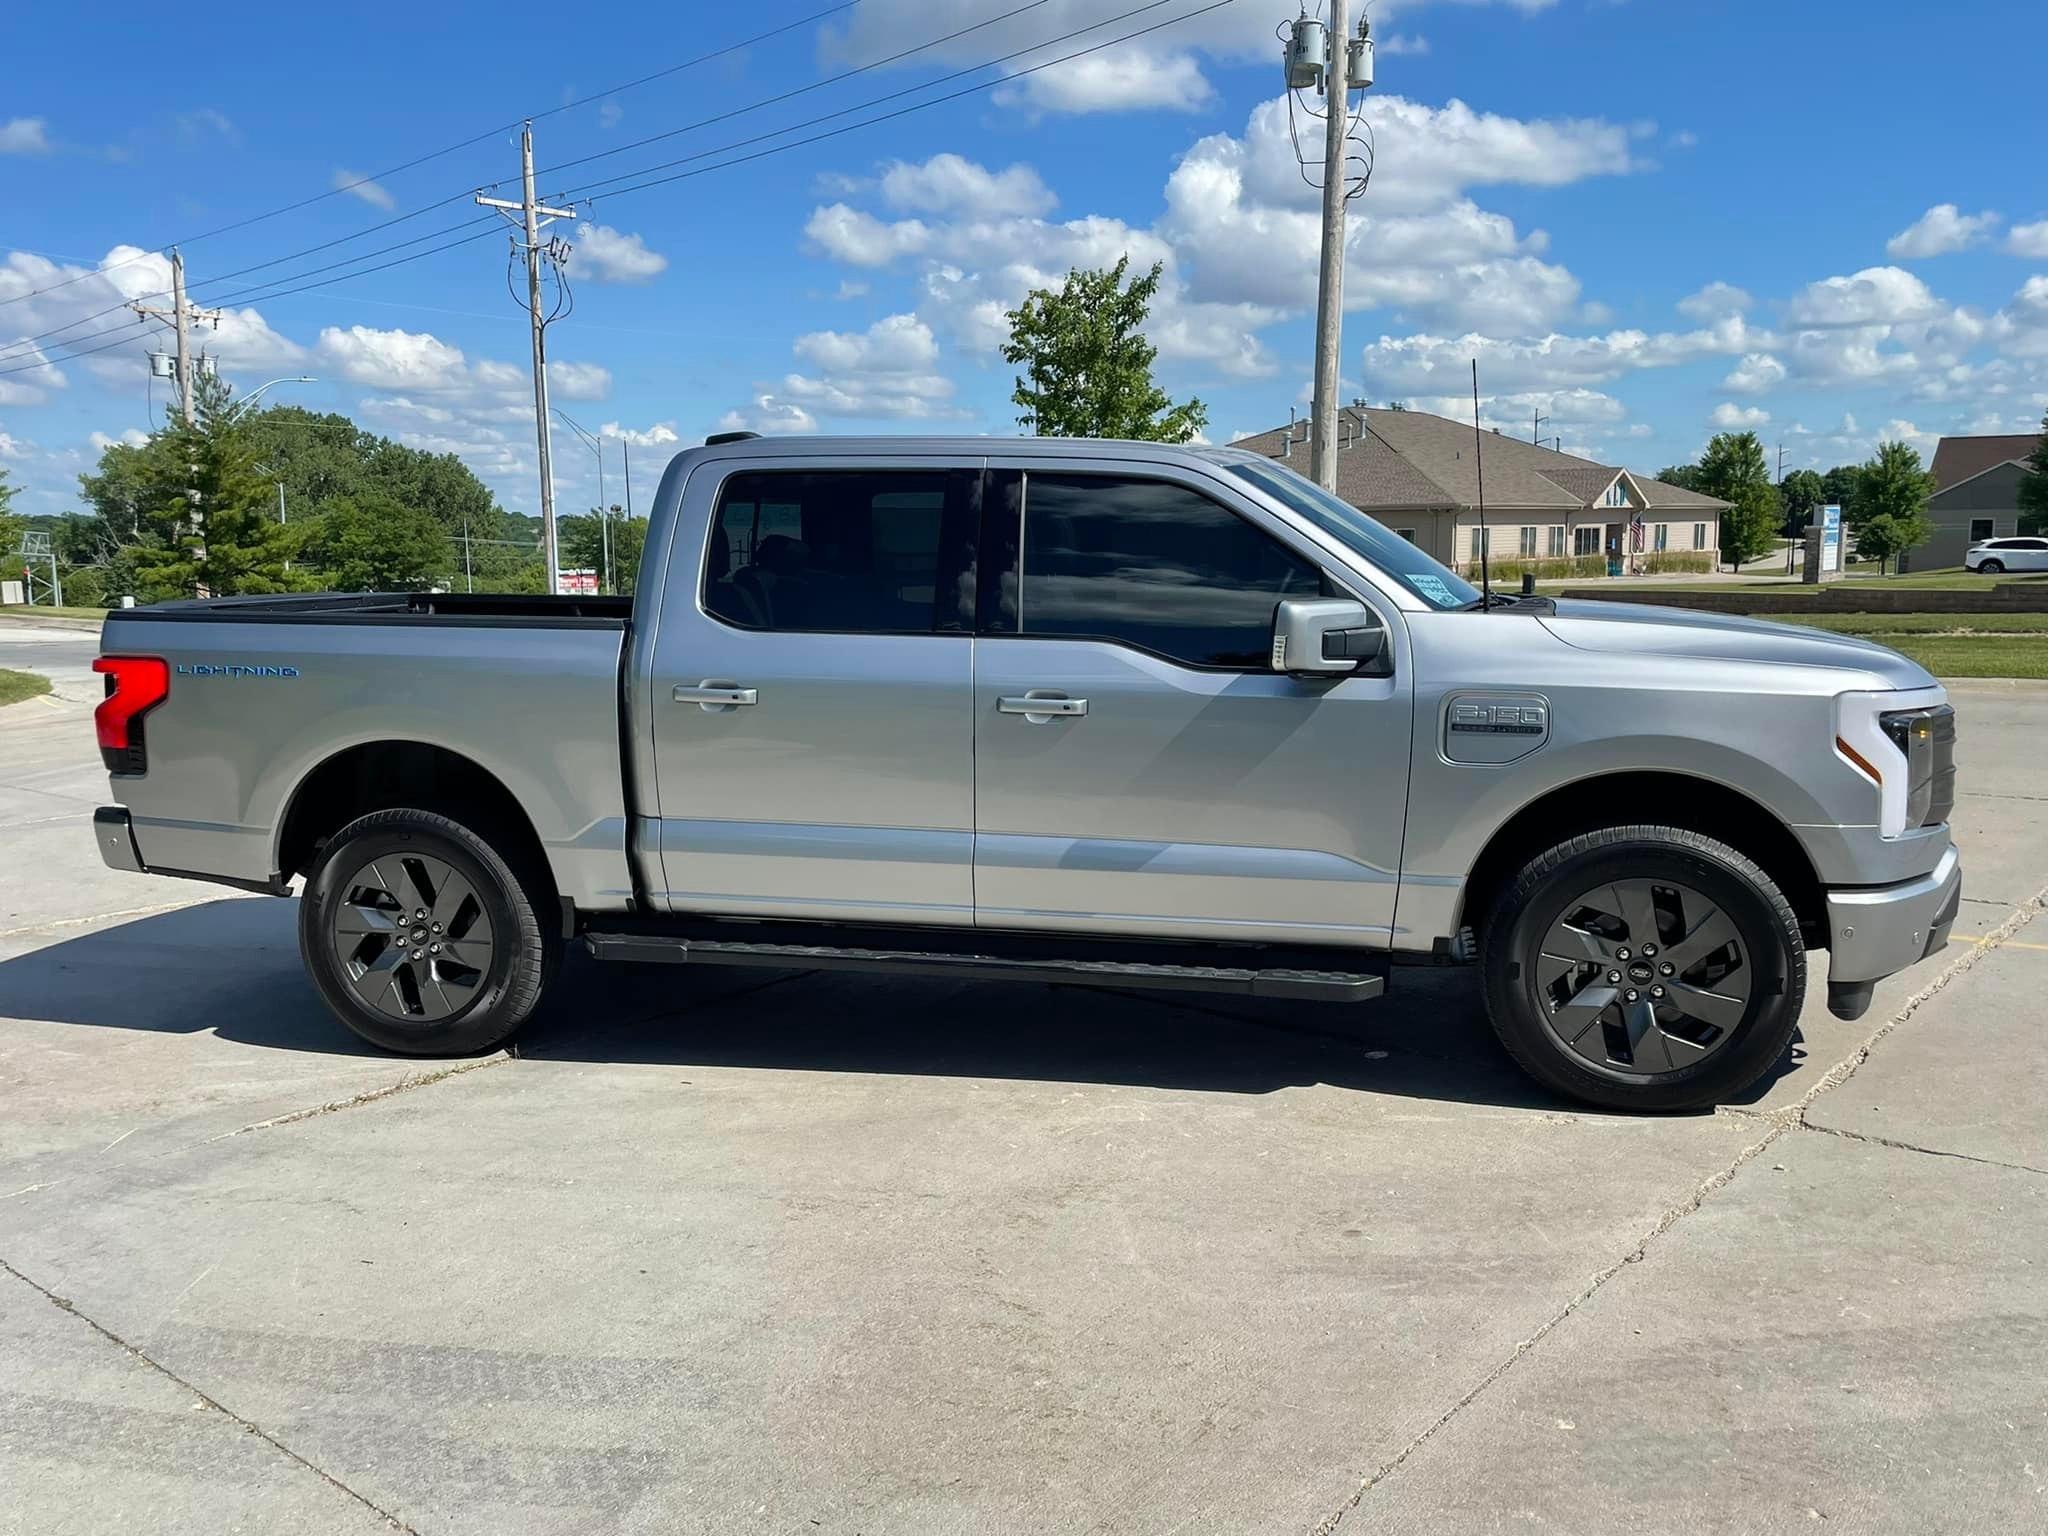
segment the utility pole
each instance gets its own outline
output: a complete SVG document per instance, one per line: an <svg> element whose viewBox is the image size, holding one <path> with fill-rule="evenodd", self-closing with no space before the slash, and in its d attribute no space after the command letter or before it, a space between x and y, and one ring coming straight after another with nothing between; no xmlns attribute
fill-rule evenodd
<svg viewBox="0 0 2048 1536"><path fill-rule="evenodd" d="M549 318L542 311L540 266L543 252L539 240L540 231L556 219L576 217L573 210L546 207L536 202L532 128L529 120L522 134L522 200L516 203L477 194L476 203L506 213L519 212L523 221L523 246L527 271L527 308L530 316L539 476L547 591L553 596L561 590L551 460L551 437L547 391L544 331Z"/></svg>
<svg viewBox="0 0 2048 1536"><path fill-rule="evenodd" d="M1312 478L1326 490L1334 490L1336 479L1336 424L1341 354L1341 303L1346 215L1345 181L1348 103L1346 0L1330 0L1327 60L1324 71L1325 145L1311 457Z"/></svg>
<svg viewBox="0 0 2048 1536"><path fill-rule="evenodd" d="M219 311L194 311L187 301L182 254L175 246L170 253L172 277L172 310L167 311L132 300L129 305L138 315L158 320L173 327L176 339L176 377L182 417L188 427L194 420L193 379L194 360L190 347L189 329L196 322L210 323L217 330L220 319Z"/></svg>

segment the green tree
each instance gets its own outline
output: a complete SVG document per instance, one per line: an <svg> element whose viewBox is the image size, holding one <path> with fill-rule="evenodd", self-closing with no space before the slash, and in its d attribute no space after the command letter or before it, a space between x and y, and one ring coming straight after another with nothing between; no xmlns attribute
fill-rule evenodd
<svg viewBox="0 0 2048 1536"><path fill-rule="evenodd" d="M20 562L16 555L26 521L12 513L11 508L15 490L4 467L0 467L0 574L9 579L20 579Z"/></svg>
<svg viewBox="0 0 2048 1536"><path fill-rule="evenodd" d="M254 447L240 412L230 403L226 384L203 376L195 389L196 411L191 423L178 420L143 449L140 497L134 509L142 530L135 553L138 580L151 600L204 593L220 596L279 592L304 588L307 580L289 569L297 538L276 516L273 487L257 471Z"/></svg>
<svg viewBox="0 0 2048 1536"><path fill-rule="evenodd" d="M1833 504L1841 507L1844 521L1848 522L1855 499L1862 466L1856 465L1833 467L1822 476L1822 504Z"/></svg>
<svg viewBox="0 0 2048 1536"><path fill-rule="evenodd" d="M1657 472L1654 478L1662 482L1684 489L1701 493L1699 467L1692 464L1669 465Z"/></svg>
<svg viewBox="0 0 2048 1536"><path fill-rule="evenodd" d="M1815 509L1825 501L1824 483L1819 473L1811 469L1797 469L1786 475L1779 488L1786 516L1785 530L1788 536L1797 537L1805 528Z"/></svg>
<svg viewBox="0 0 2048 1536"><path fill-rule="evenodd" d="M605 549L608 531L612 592L631 595L636 589L638 571L647 528L647 519L625 516L622 508L614 504L603 524L596 513L572 515L560 519L557 532L561 566L570 569L598 570L601 579L606 568Z"/></svg>
<svg viewBox="0 0 2048 1536"><path fill-rule="evenodd" d="M1721 432L1711 440L1698 465L1696 491L1731 503L1721 517L1721 554L1739 570L1745 561L1758 558L1773 546L1781 516L1777 491L1770 481L1764 450L1755 432Z"/></svg>
<svg viewBox="0 0 2048 1536"><path fill-rule="evenodd" d="M1858 554L1879 559L1882 574L1892 559L1928 540L1934 530L1925 508L1934 488L1934 477L1923 468L1918 451L1902 441L1881 442L1874 456L1860 468L1853 515L1845 508L1844 521L1855 531Z"/></svg>
<svg viewBox="0 0 2048 1536"><path fill-rule="evenodd" d="M1006 362L1025 367L1011 398L1024 412L1018 422L1041 436L1143 439L1179 443L1194 437L1207 422L1207 409L1197 398L1175 405L1151 377L1156 350L1140 332L1160 280L1161 263L1126 286L1127 255L1110 270L1071 270L1059 293L1035 288L1020 307L1006 315L1012 331L1002 353Z"/></svg>
<svg viewBox="0 0 2048 1536"><path fill-rule="evenodd" d="M2027 468L2018 487L2017 502L2020 514L2019 529L2022 533L2035 534L2048 530L2048 412L2044 412L2041 435L2026 462Z"/></svg>
<svg viewBox="0 0 2048 1536"><path fill-rule="evenodd" d="M339 591L387 591L420 590L449 583L452 567L447 533L432 515L376 489L365 489L353 497L336 497L324 504L311 521L303 553L317 568L326 587Z"/></svg>

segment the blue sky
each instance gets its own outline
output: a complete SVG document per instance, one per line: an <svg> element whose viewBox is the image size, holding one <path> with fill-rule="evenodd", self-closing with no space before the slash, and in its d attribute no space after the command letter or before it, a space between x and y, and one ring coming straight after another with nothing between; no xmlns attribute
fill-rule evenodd
<svg viewBox="0 0 2048 1536"><path fill-rule="evenodd" d="M612 500L625 436L643 496L668 453L717 429L1014 432L999 318L1031 286L1126 253L1168 269L1152 329L1167 387L1209 403L1212 440L1273 426L1308 398L1316 199L1294 170L1273 34L1293 0L1169 0L1056 44L1145 0L870 0L635 88L624 83L804 17L831 3L547 7L499 2L321 11L229 4L192 14L16 6L0 35L0 457L31 511L67 511L101 444L150 426L145 327L117 305L165 284L161 247L182 240L195 299L227 309L203 340L239 388L302 372L320 381L271 393L468 460L515 510L535 506L526 330L506 290L503 234L466 228L475 187L517 174L516 118L537 113L538 161L542 192L587 201L567 228L575 312L549 332L555 401L605 442ZM1477 353L1488 421L1525 433L1536 409L1571 450L1645 469L1694 455L1717 426L1753 426L1790 467L1863 458L1879 437L2033 429L2048 401L2048 96L2010 86L2013 52L2037 43L2029 5L1558 0L1380 0L1378 83L1366 99L1378 168L1351 221L1343 361L1347 395L1451 408ZM565 509L595 500L594 455L558 431L556 478ZM993 88L741 164L720 164L980 83ZM690 155L691 177L632 192L589 184ZM1025 75L1001 76L1162 21L1143 38ZM337 192L343 183L480 135L480 142ZM207 233L304 199L307 205L221 234Z"/></svg>

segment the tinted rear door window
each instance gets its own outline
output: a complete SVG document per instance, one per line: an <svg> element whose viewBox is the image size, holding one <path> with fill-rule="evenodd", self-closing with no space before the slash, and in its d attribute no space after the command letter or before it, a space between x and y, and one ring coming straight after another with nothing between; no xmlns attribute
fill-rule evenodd
<svg viewBox="0 0 2048 1536"><path fill-rule="evenodd" d="M1263 670L1269 656L1274 608L1283 597L1314 597L1322 590L1320 570L1232 511L1196 491L1169 482L1128 477L1031 473L1025 480L1020 632L1027 635L1112 639L1195 667Z"/></svg>
<svg viewBox="0 0 2048 1536"><path fill-rule="evenodd" d="M925 633L971 629L974 597L974 541L979 513L979 471L822 471L745 473L731 476L721 488L707 551L703 596L706 612L737 627L783 631L858 633Z"/></svg>

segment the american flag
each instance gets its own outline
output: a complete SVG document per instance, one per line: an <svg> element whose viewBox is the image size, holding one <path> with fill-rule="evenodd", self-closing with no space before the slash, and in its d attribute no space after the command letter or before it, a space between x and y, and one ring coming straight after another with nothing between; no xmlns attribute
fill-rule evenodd
<svg viewBox="0 0 2048 1536"><path fill-rule="evenodd" d="M1632 514L1629 525L1632 539L1632 547L1634 551L1640 552L1644 549L1645 531L1645 523L1639 511Z"/></svg>

